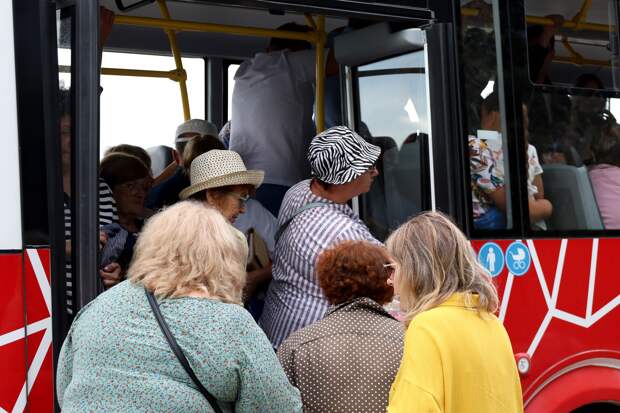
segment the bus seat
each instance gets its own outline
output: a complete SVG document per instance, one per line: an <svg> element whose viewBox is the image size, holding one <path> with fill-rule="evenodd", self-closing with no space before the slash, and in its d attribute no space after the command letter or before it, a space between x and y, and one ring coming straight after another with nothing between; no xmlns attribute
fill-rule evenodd
<svg viewBox="0 0 620 413"><path fill-rule="evenodd" d="M147 151L151 159L151 168L153 176L155 177L162 173L167 166L174 161L172 154L172 148L162 145L161 145L148 148Z"/></svg>
<svg viewBox="0 0 620 413"><path fill-rule="evenodd" d="M550 230L587 230L604 229L603 224L587 170L585 166L578 167L560 164L549 164L543 166L543 178L545 197L553 204L553 213L548 222Z"/></svg>

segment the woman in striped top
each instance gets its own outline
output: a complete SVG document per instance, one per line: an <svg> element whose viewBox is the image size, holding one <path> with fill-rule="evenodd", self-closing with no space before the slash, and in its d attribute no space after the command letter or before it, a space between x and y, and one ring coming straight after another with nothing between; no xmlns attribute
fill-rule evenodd
<svg viewBox="0 0 620 413"><path fill-rule="evenodd" d="M342 126L329 129L315 137L310 146L308 156L314 178L297 183L286 194L279 213L280 230L274 253L273 278L266 296L264 311L259 322L275 349L293 332L322 318L329 306L317 282L315 271L316 259L321 252L331 246L346 240L365 240L378 243L358 216L347 204L351 199L370 190L373 180L378 174L374 165L380 155L380 148L370 144L353 131Z"/></svg>

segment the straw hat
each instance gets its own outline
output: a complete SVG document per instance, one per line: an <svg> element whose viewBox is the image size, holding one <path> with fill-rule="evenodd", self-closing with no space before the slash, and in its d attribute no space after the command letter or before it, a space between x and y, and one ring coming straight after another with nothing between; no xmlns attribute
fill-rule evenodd
<svg viewBox="0 0 620 413"><path fill-rule="evenodd" d="M180 192L179 197L184 200L196 193L206 189L214 188L233 185L251 185L257 188L262 183L264 175L264 171L254 170L247 170L244 163L239 154L233 151L225 150L211 150L197 157L192 161L190 171L190 179L191 185Z"/></svg>

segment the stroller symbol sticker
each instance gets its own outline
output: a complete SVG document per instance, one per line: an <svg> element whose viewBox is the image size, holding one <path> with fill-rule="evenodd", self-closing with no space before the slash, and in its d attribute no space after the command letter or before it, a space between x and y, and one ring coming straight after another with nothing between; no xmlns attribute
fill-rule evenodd
<svg viewBox="0 0 620 413"><path fill-rule="evenodd" d="M531 259L528 247L523 243L518 241L512 243L506 250L506 265L509 271L516 276L520 276L525 274L528 271L531 264Z"/></svg>
<svg viewBox="0 0 620 413"><path fill-rule="evenodd" d="M502 271L504 267L504 257L503 252L497 244L492 242L488 242L482 246L479 252L478 256L478 260L481 265L486 268L489 273L492 277L498 276Z"/></svg>

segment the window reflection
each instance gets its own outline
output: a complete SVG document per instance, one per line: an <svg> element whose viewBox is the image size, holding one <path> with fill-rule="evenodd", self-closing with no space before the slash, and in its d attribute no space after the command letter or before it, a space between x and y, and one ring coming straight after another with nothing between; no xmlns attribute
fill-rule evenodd
<svg viewBox="0 0 620 413"><path fill-rule="evenodd" d="M376 179L370 192L361 198L362 215L370 229L380 239L386 238L390 231L397 227L407 219L428 207L427 172L426 154L430 129L423 50L357 68L358 69L359 117L358 130L367 140L381 148L381 155L377 165L380 174Z"/></svg>

